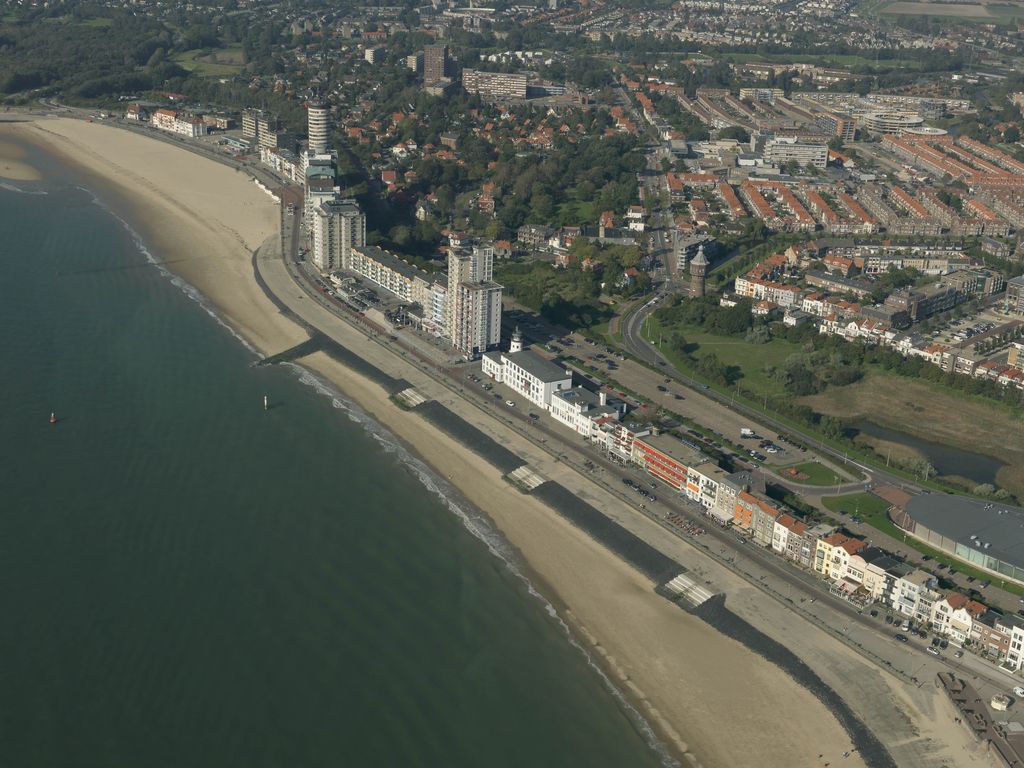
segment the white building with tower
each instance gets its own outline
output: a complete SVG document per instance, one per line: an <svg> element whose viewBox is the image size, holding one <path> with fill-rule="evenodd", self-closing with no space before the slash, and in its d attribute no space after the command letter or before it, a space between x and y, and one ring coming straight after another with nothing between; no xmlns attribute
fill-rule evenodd
<svg viewBox="0 0 1024 768"><path fill-rule="evenodd" d="M502 302L502 286L493 281L493 247L480 245L462 246L452 245L448 255L448 281L446 319L446 329L453 346L471 359L476 359L488 350L496 347L500 341Z"/></svg>
<svg viewBox="0 0 1024 768"><path fill-rule="evenodd" d="M572 371L563 368L527 349L523 349L522 338L517 329L512 339L509 352L495 351L484 353L482 360L482 372L497 382L505 385L537 407L549 411L555 393L572 389Z"/></svg>

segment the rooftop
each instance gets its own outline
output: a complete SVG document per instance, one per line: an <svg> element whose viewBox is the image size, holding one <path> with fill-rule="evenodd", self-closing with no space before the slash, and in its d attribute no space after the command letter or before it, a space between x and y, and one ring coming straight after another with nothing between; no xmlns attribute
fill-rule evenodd
<svg viewBox="0 0 1024 768"><path fill-rule="evenodd" d="M979 501L956 495L940 493L916 495L903 506L908 515L922 525L965 546L982 552L993 558L1024 569L1024 508L1010 506L1004 503ZM972 540L971 535L978 537Z"/></svg>
<svg viewBox="0 0 1024 768"><path fill-rule="evenodd" d="M639 439L639 441L672 458L686 466L695 466L707 460L705 456L682 442L677 438L668 434L653 434Z"/></svg>
<svg viewBox="0 0 1024 768"><path fill-rule="evenodd" d="M513 353L507 353L502 356L524 370L530 375L544 382L553 382L571 379L571 373L564 368L551 362L528 349Z"/></svg>

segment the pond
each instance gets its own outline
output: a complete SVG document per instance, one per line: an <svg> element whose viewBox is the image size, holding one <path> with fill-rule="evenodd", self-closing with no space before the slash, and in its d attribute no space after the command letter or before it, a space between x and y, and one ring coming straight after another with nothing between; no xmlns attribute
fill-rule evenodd
<svg viewBox="0 0 1024 768"><path fill-rule="evenodd" d="M996 484L996 474L1005 465L997 459L987 456L962 450L948 445L927 441L908 434L880 426L870 421L862 420L852 425L860 432L881 439L909 447L925 455L929 463L942 475L958 475L979 484Z"/></svg>

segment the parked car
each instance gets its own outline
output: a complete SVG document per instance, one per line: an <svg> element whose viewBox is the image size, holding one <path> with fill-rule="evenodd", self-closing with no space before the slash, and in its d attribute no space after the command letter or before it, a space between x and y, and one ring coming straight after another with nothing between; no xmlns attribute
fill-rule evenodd
<svg viewBox="0 0 1024 768"><path fill-rule="evenodd" d="M894 620L893 616L889 615L888 614L885 618L885 622L890 625L893 624Z"/></svg>
<svg viewBox="0 0 1024 768"><path fill-rule="evenodd" d="M505 399L505 405L509 407L513 407L515 406L515 402L509 399Z"/></svg>
<svg viewBox="0 0 1024 768"><path fill-rule="evenodd" d="M961 650L957 650L954 654L955 659L956 658L962 658L964 654L965 653Z"/></svg>
<svg viewBox="0 0 1024 768"><path fill-rule="evenodd" d="M1016 697L1020 698L1024 698L1024 687L1018 686L1013 688L1013 693Z"/></svg>
<svg viewBox="0 0 1024 768"><path fill-rule="evenodd" d="M873 609L870 612L870 616L873 617L877 617L878 615L878 611Z"/></svg>
<svg viewBox="0 0 1024 768"><path fill-rule="evenodd" d="M925 650L929 653L935 656L939 656L940 655L938 650L933 646L930 646Z"/></svg>
<svg viewBox="0 0 1024 768"><path fill-rule="evenodd" d="M897 641L904 643L908 642L908 638L904 635L897 632L894 636Z"/></svg>

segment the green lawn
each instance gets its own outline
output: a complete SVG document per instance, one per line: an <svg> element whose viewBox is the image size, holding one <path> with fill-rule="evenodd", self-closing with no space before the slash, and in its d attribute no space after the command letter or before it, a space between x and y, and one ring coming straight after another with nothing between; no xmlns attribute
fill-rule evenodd
<svg viewBox="0 0 1024 768"><path fill-rule="evenodd" d="M556 217L558 221L567 226L573 226L587 224L596 224L598 216L595 203L587 201L569 200L559 205Z"/></svg>
<svg viewBox="0 0 1024 768"><path fill-rule="evenodd" d="M845 480L833 470L818 462L814 461L801 463L791 468L806 475L808 479L804 480L799 480L791 477L784 472L780 472L781 476L792 482L805 485L824 486L836 484Z"/></svg>
<svg viewBox="0 0 1024 768"><path fill-rule="evenodd" d="M777 338L766 344L751 344L738 337L724 336L708 333L696 326L678 326L678 330L690 345L697 346L690 353L698 358L705 354L713 352L723 364L738 367L743 371L738 383L743 388L760 394L781 395L785 393L783 385L764 372L767 367L781 367L789 356L801 352L801 346ZM665 330L661 351L677 368L689 371L691 367L684 358L669 348L667 341L672 331ZM647 337L656 344L662 336L662 330L657 320L652 317L648 323ZM721 387L717 387L723 391L728 391Z"/></svg>
<svg viewBox="0 0 1024 768"><path fill-rule="evenodd" d="M80 26L89 27L110 27L113 23L113 19L109 18L94 18L81 22Z"/></svg>
<svg viewBox="0 0 1024 768"><path fill-rule="evenodd" d="M230 76L238 74L242 71L241 50L234 47L210 51L197 49L177 53L171 59L184 68L197 75L213 77Z"/></svg>

